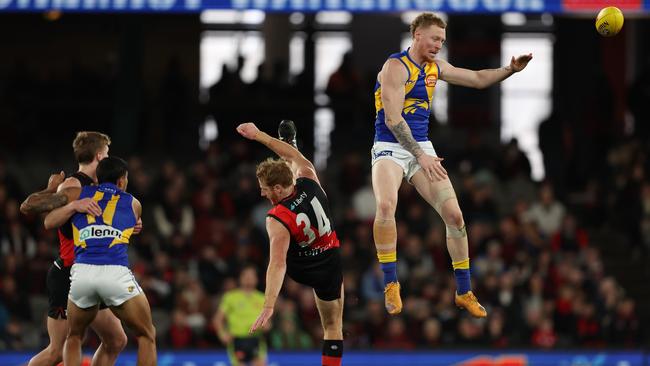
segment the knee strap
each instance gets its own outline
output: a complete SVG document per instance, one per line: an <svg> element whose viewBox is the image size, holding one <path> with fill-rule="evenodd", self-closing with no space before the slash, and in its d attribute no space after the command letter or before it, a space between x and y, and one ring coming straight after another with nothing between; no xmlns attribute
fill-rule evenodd
<svg viewBox="0 0 650 366"><path fill-rule="evenodd" d="M460 228L456 228L452 226L446 225L446 229L447 237L454 238L462 238L467 236L466 230L466 226L464 225Z"/></svg>
<svg viewBox="0 0 650 366"><path fill-rule="evenodd" d="M440 190L437 194L434 201L434 208L435 208L437 212L441 214L441 209L443 204L447 201L451 199L456 199L456 196L453 188L451 187L447 187L445 188Z"/></svg>

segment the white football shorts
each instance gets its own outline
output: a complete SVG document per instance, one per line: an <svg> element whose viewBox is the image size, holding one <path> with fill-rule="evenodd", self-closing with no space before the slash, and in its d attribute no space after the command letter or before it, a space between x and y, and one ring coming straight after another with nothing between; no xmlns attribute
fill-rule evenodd
<svg viewBox="0 0 650 366"><path fill-rule="evenodd" d="M74 263L71 269L70 275L71 281L70 290L68 298L80 308L84 309L92 307L102 302L108 306L118 306L143 292L129 268L121 265L95 265L80 263Z"/></svg>
<svg viewBox="0 0 650 366"><path fill-rule="evenodd" d="M398 143L377 141L379 142L375 142L371 150L371 161L373 166L378 161L384 159L388 159L397 163L403 170L404 176L409 182L415 173L421 168L415 157ZM427 155L437 157L437 155L430 140L425 142L418 142L421 147Z"/></svg>

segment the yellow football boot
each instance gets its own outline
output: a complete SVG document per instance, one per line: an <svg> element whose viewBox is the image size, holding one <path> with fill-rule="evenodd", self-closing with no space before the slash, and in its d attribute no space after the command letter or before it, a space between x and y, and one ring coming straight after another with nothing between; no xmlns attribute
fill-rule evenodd
<svg viewBox="0 0 650 366"><path fill-rule="evenodd" d="M471 315L477 318L483 318L487 316L487 312L483 306L479 303L475 295L470 291L462 295L455 294L455 303L458 307L466 309ZM388 308L388 301L387 303L386 303Z"/></svg>
<svg viewBox="0 0 650 366"><path fill-rule="evenodd" d="M400 286L399 282L391 282L386 285L384 292L385 296L385 307L389 314L394 315L399 314L402 309L402 301L400 295Z"/></svg>

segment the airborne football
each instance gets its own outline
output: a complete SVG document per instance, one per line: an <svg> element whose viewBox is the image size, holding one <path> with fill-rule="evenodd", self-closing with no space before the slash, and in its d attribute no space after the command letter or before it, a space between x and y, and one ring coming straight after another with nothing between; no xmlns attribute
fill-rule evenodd
<svg viewBox="0 0 650 366"><path fill-rule="evenodd" d="M614 36L619 33L623 26L624 21L624 17L620 9L616 7L612 6L602 9L598 14L596 20L595 26L599 34L606 37L610 37Z"/></svg>

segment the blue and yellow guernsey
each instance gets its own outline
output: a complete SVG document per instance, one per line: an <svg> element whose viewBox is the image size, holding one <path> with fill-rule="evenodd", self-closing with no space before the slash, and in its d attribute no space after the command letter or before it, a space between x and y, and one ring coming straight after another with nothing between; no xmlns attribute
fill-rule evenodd
<svg viewBox="0 0 650 366"><path fill-rule="evenodd" d="M90 197L97 201L103 212L101 216L95 216L88 214L77 213L72 218L72 224L75 249L75 263L81 263L97 265L119 265L128 266L127 245L132 234L137 220L132 208L133 196L120 190L116 185L109 183L103 183L98 186L86 186L82 188L79 199Z"/></svg>
<svg viewBox="0 0 650 366"><path fill-rule="evenodd" d="M405 99L402 111L402 115L404 119L409 126L416 141L428 141L428 136L429 116L431 113L432 99L436 84L440 74L439 66L435 62L426 64L422 67L409 58L408 49L400 53L392 54L389 58L398 59L406 68L408 72L408 78L405 84ZM381 85L377 80L374 92L376 112L375 131L376 129L375 141L390 142L398 142L388 128L385 122L385 113L383 104L381 98Z"/></svg>

